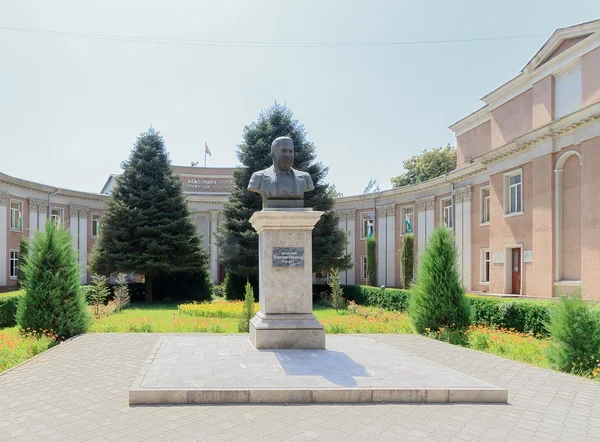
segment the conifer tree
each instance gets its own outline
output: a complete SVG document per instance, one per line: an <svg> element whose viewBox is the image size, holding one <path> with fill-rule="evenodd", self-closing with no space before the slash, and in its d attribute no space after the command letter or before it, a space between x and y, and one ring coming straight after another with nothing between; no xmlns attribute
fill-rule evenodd
<svg viewBox="0 0 600 442"><path fill-rule="evenodd" d="M249 221L253 213L262 209L262 200L259 194L246 191L252 173L272 166L271 144L274 139L280 136L288 136L293 140L295 155L294 168L309 173L315 186L315 190L304 194L305 207L326 212L315 226L312 235L313 271L320 275L326 274L329 268L347 269L351 267L351 256L346 253L346 235L338 226L338 216L332 211L334 202L329 184L324 182L328 169L321 163L317 162L314 144L307 140L305 128L294 118L291 109L276 103L260 114L257 120L245 127L242 143L238 146L237 155L241 165L234 173L235 187L223 209L226 221L219 227L218 242L220 249L220 258L228 274L226 281L226 296L230 299L240 299L244 292L243 285L248 279L256 287L258 274L258 236Z"/></svg>
<svg viewBox="0 0 600 442"><path fill-rule="evenodd" d="M408 289L412 283L413 279L414 267L414 235L411 233L407 233L404 235L401 252L402 274L403 289Z"/></svg>
<svg viewBox="0 0 600 442"><path fill-rule="evenodd" d="M20 288L24 288L25 276L23 273L23 269L25 265L29 255L29 241L27 236L21 234L20 238L19 249L19 255L17 273L17 281Z"/></svg>
<svg viewBox="0 0 600 442"><path fill-rule="evenodd" d="M433 232L420 259L420 265L416 283L412 285L409 307L409 315L417 332L423 333L428 329L433 332L443 327L450 329L461 329L470 325L471 308L460 280L457 257L457 253L452 232L444 226L440 225Z"/></svg>
<svg viewBox="0 0 600 442"><path fill-rule="evenodd" d="M122 163L123 174L117 178L117 183L102 220L102 235L97 242L91 261L92 270L97 273L106 274L121 272L126 273L137 272L145 275L146 302L152 302L153 282L159 278L175 275L179 278L189 278L194 281L194 288L198 294L197 298L206 299L210 297L211 289L207 253L201 245L201 237L192 222L179 178L173 173L162 136L151 128L139 136L128 160Z"/></svg>
<svg viewBox="0 0 600 442"><path fill-rule="evenodd" d="M80 270L69 233L51 221L47 221L45 231L36 233L30 245L31 255L26 259L22 269L25 281L25 293L18 306L16 318L19 326L24 330L29 329L39 332L43 330L52 331L62 338L67 338L86 332L91 322L91 318L88 312L85 297L80 284Z"/></svg>
<svg viewBox="0 0 600 442"><path fill-rule="evenodd" d="M367 253L366 257L367 259L367 285L372 286L377 286L377 241L375 236L371 234L368 237L366 241Z"/></svg>

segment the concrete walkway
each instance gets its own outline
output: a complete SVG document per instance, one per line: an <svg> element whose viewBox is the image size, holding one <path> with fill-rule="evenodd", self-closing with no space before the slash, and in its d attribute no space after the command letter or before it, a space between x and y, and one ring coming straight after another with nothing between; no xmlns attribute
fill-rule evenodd
<svg viewBox="0 0 600 442"><path fill-rule="evenodd" d="M78 440L150 440L154 441L225 440L230 441L327 440L362 441L366 440L439 441L600 441L600 384L575 377L537 368L413 335L369 335L373 339L457 370L481 380L509 389L509 405L414 405L410 404L270 406L183 406L127 407L127 391L160 336L155 334L88 334L61 345L0 377L0 440Z"/></svg>

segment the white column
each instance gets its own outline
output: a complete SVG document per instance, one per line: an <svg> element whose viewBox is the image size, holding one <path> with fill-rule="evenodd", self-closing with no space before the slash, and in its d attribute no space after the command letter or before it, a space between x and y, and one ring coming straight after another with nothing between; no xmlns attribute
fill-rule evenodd
<svg viewBox="0 0 600 442"><path fill-rule="evenodd" d="M33 237L34 233L38 230L38 211L40 203L38 200L29 199L29 237Z"/></svg>
<svg viewBox="0 0 600 442"><path fill-rule="evenodd" d="M563 225L563 211L562 196L563 190L562 177L563 168L557 169L555 171L555 281L560 281L562 277L562 259L563 255L562 251L563 243L562 239Z"/></svg>
<svg viewBox="0 0 600 442"><path fill-rule="evenodd" d="M434 228L434 216L435 196L431 196L415 200L416 202L418 213L418 224L417 228L418 244L418 251L419 257L424 251L425 245Z"/></svg>
<svg viewBox="0 0 600 442"><path fill-rule="evenodd" d="M72 240L73 249L78 255L79 245L78 237L79 221L78 206L69 206L70 216L69 225L69 229Z"/></svg>
<svg viewBox="0 0 600 442"><path fill-rule="evenodd" d="M376 228L377 250L377 286L386 285L386 269L387 265L386 260L387 255L386 250L387 246L386 242L387 234L387 206L377 207L376 219L377 217Z"/></svg>
<svg viewBox="0 0 600 442"><path fill-rule="evenodd" d="M455 205L455 238L458 251L459 269L463 286L469 291L471 287L471 231L470 226L471 216L471 199L472 189L470 185L456 190L454 195Z"/></svg>
<svg viewBox="0 0 600 442"><path fill-rule="evenodd" d="M39 211L38 220L39 230L43 232L45 230L45 226L47 218L47 208L48 210L47 203L46 203L39 205Z"/></svg>
<svg viewBox="0 0 600 442"><path fill-rule="evenodd" d="M210 211L210 236L209 240L210 260L210 269L212 276L213 283L218 283L218 261L217 248L216 237L218 222L218 211Z"/></svg>
<svg viewBox="0 0 600 442"><path fill-rule="evenodd" d="M87 260L88 254L87 255L88 237L88 218L89 208L85 207L81 207L79 210L79 260L81 276L81 284L87 284L88 280Z"/></svg>
<svg viewBox="0 0 600 442"><path fill-rule="evenodd" d="M7 244L8 221L7 206L9 200L9 196L7 193L0 191L0 286L4 286L8 284L6 279L8 271Z"/></svg>
<svg viewBox="0 0 600 442"><path fill-rule="evenodd" d="M347 236L346 253L351 255L351 263L355 263L355 239L356 209L351 209L349 210L345 210L339 213L339 228L345 232ZM344 284L348 285L348 284L352 285L356 283L355 274L355 268L354 265L349 269L340 273L340 281Z"/></svg>
<svg viewBox="0 0 600 442"><path fill-rule="evenodd" d="M387 234L386 249L387 260L386 277L386 286L393 287L395 286L395 264L396 260L395 237L395 205L388 205L386 212L386 230Z"/></svg>

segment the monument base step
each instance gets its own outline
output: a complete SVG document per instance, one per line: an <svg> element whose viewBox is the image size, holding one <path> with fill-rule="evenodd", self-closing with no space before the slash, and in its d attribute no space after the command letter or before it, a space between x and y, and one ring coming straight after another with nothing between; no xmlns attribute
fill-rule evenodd
<svg viewBox="0 0 600 442"><path fill-rule="evenodd" d="M250 340L256 349L325 349L325 333L323 325L318 321L312 313L306 314L265 314L260 311L250 320Z"/></svg>
<svg viewBox="0 0 600 442"><path fill-rule="evenodd" d="M246 335L217 335L191 334L161 337L129 391L129 405L185 404L314 403L507 403L508 391L464 374L365 337L341 335L328 335L327 349L305 350L284 349L261 350L254 347Z"/></svg>

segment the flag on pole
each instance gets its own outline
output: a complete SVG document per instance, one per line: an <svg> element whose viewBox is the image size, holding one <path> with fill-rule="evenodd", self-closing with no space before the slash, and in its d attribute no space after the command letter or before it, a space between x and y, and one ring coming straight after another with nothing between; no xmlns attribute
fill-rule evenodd
<svg viewBox="0 0 600 442"><path fill-rule="evenodd" d="M207 154L212 157L211 152L206 142L205 143L205 154Z"/></svg>
<svg viewBox="0 0 600 442"><path fill-rule="evenodd" d="M372 219L369 219L367 224L368 232L367 238L371 238L373 235L373 230L374 224Z"/></svg>
<svg viewBox="0 0 600 442"><path fill-rule="evenodd" d="M18 224L17 226L18 230L22 230L22 214L21 210L18 210Z"/></svg>
<svg viewBox="0 0 600 442"><path fill-rule="evenodd" d="M405 217L406 233L412 233L412 228L410 223L410 219L408 214L406 214Z"/></svg>

